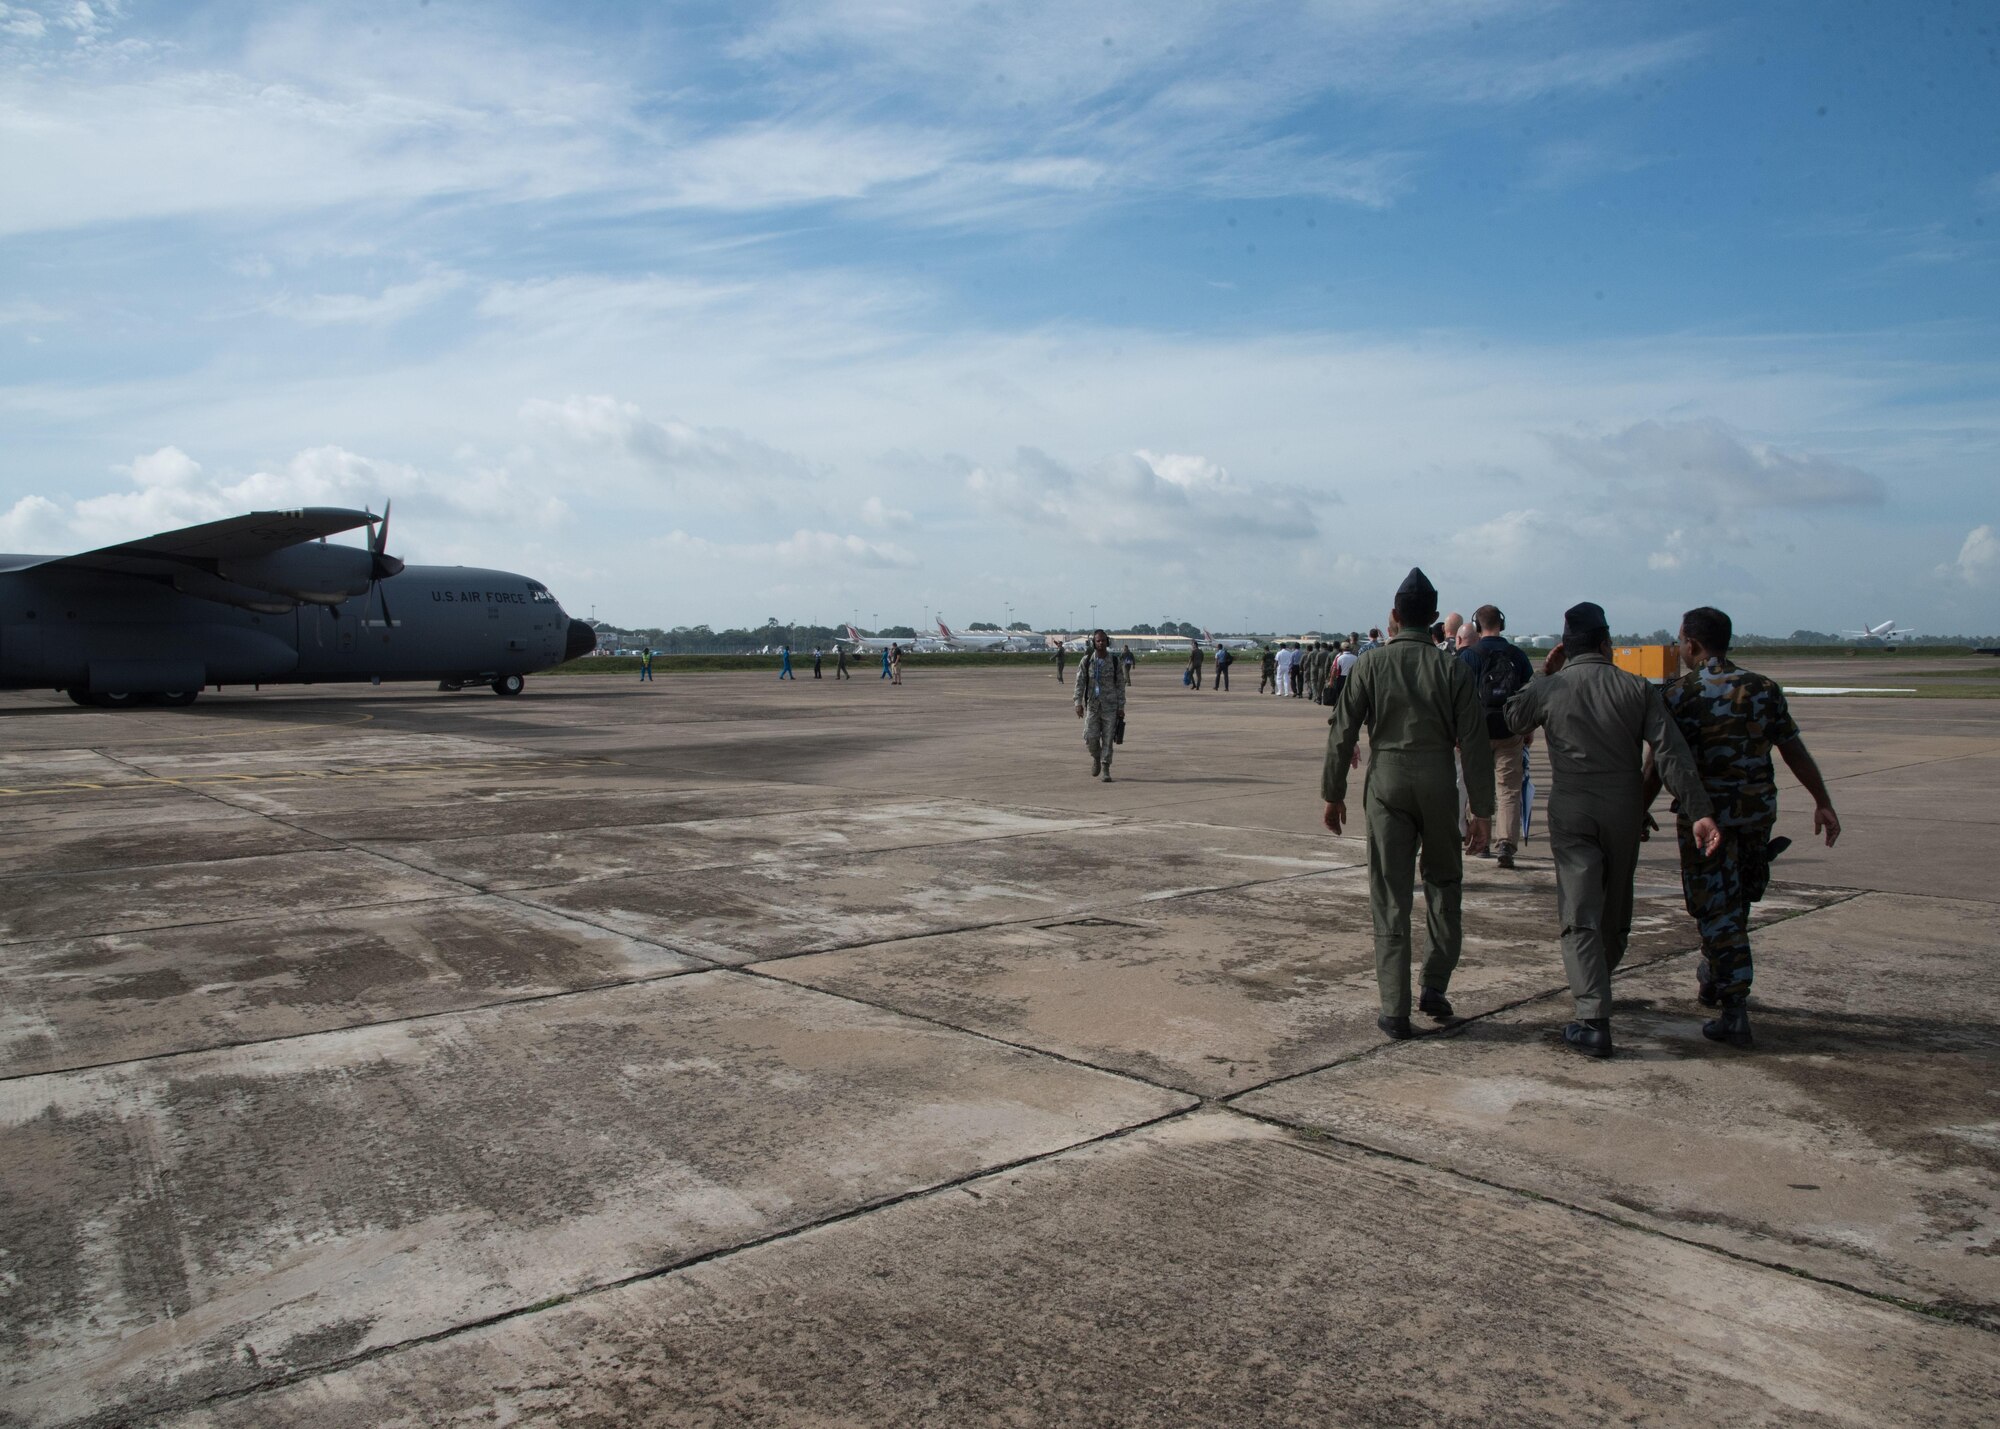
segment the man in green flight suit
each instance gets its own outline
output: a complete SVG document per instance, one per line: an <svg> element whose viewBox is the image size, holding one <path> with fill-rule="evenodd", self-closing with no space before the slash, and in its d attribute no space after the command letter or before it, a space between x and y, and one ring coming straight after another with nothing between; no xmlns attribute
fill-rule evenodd
<svg viewBox="0 0 2000 1429"><path fill-rule="evenodd" d="M1687 744L1650 682L1615 667L1606 615L1600 605L1584 601L1566 612L1562 643L1552 651L1544 675L1506 703L1504 721L1517 735L1544 727L1555 781L1545 824L1556 869L1564 964L1575 1003L1575 1018L1563 1030L1564 1043L1582 1054L1600 1058L1612 1056L1610 979L1626 952L1633 912L1633 885L1648 800L1643 797L1641 745L1651 746L1655 764L1691 822L1691 835L1706 852L1720 846L1721 836Z"/></svg>
<svg viewBox="0 0 2000 1429"><path fill-rule="evenodd" d="M1842 830L1822 775L1806 747L1781 687L1769 678L1735 665L1728 657L1734 626L1724 611L1705 606L1685 613L1679 633L1680 654L1690 673L1662 690L1663 704L1690 747L1721 831L1721 847L1705 852L1696 841L1687 808L1676 804L1684 900L1703 940L1698 976L1698 1000L1721 1014L1703 1024L1704 1037L1743 1049L1754 1046L1747 1007L1753 973L1749 934L1751 908L1767 890L1778 797L1771 754L1775 748L1814 802L1814 829L1831 848ZM1649 808L1661 787L1658 770L1649 766L1642 797Z"/></svg>
<svg viewBox="0 0 2000 1429"><path fill-rule="evenodd" d="M1437 616L1437 592L1420 569L1413 568L1395 595L1390 640L1356 663L1335 704L1322 780L1325 827L1339 835L1346 820L1345 786L1361 729L1368 728L1370 759L1363 790L1363 811L1368 831L1369 886L1381 1012L1377 1026L1392 1039L1410 1038L1413 883L1419 864L1425 888L1428 938L1418 1009L1439 1022L1453 1015L1445 993L1462 951L1462 853L1479 853L1486 845L1495 804L1493 765L1486 721L1465 667L1433 646L1428 627ZM1462 845L1459 834L1455 748L1463 757L1471 814Z"/></svg>

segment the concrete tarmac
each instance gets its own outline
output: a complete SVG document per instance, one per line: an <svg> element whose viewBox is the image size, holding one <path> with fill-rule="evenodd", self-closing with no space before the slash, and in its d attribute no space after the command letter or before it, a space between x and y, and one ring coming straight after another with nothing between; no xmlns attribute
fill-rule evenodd
<svg viewBox="0 0 2000 1429"><path fill-rule="evenodd" d="M214 696L190 710L85 711L48 695L0 695L0 1425L755 1424L1990 1424L2000 1392L2000 892L1990 870L2000 779L2000 701L1820 699L1797 709L1848 828L1834 851L1810 844L1803 795L1785 780L1781 830L1796 837L1758 914L1754 1054L1704 1042L1670 840L1647 846L1632 956L1615 981L1620 1056L1605 1064L1568 1054L1552 878L1538 833L1513 873L1471 862L1455 1025L1404 1045L1377 1033L1362 841L1318 828L1323 713L1299 701L1181 689L1173 672L1142 670L1113 784L1091 781L1066 691L1046 671L909 669L904 686L727 675L541 679L519 700L414 689Z"/></svg>

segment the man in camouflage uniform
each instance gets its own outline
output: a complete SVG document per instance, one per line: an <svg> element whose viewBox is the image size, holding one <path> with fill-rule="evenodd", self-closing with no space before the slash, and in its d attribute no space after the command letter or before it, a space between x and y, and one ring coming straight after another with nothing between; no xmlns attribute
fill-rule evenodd
<svg viewBox="0 0 2000 1429"><path fill-rule="evenodd" d="M1754 973L1748 934L1752 905L1762 897L1768 884L1771 836L1778 809L1771 750L1776 748L1815 803L1814 830L1832 847L1841 829L1824 782L1792 719L1782 688L1768 678L1736 666L1727 658L1734 627L1726 613L1706 607L1686 612L1680 631L1680 653L1690 673L1663 689L1663 704L1690 748L1723 835L1719 849L1705 854L1694 838L1688 815L1676 801L1684 899L1703 939L1697 989L1700 1002L1721 1013L1702 1027L1708 1039L1747 1049L1754 1044L1746 1007ZM1660 787L1659 774L1649 767L1643 796L1649 808Z"/></svg>
<svg viewBox="0 0 2000 1429"><path fill-rule="evenodd" d="M1333 713L1322 779L1323 823L1336 836L1347 818L1344 799L1348 774L1362 727L1369 731L1369 763L1362 796L1368 833L1369 885L1381 1013L1377 1025L1392 1040L1411 1037L1411 921L1415 873L1420 865L1426 895L1428 945L1423 964L1418 1009L1440 1022L1453 1016L1446 992L1462 948L1462 853L1477 853L1486 846L1496 799L1487 724L1465 667L1434 649L1427 628L1436 615L1437 593L1421 570L1413 568L1394 598L1391 641L1354 665ZM1454 749L1463 756L1472 814L1462 844L1459 834Z"/></svg>
<svg viewBox="0 0 2000 1429"><path fill-rule="evenodd" d="M1075 683L1075 706L1078 717L1084 719L1084 741L1093 758L1092 775L1112 783L1111 766L1115 744L1116 727L1125 707L1126 687L1124 668L1121 661L1110 652L1108 633L1100 629L1093 633L1091 648L1079 662Z"/></svg>

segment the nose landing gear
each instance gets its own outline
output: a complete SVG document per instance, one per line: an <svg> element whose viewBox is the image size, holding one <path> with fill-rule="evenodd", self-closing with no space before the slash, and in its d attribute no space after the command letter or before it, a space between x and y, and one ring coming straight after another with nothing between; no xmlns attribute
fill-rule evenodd
<svg viewBox="0 0 2000 1429"><path fill-rule="evenodd" d="M511 697L520 695L525 686L524 676L515 674L498 677L492 682L491 687L494 693L503 697Z"/></svg>

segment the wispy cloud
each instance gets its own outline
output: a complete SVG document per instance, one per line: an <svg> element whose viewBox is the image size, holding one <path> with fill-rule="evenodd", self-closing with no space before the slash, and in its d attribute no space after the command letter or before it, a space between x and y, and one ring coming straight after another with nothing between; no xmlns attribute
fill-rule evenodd
<svg viewBox="0 0 2000 1429"><path fill-rule="evenodd" d="M895 543L869 540L857 535L801 528L778 540L765 542L718 542L677 529L654 541L656 548L675 556L725 568L747 567L768 571L775 567L786 571L911 570L922 565L916 554Z"/></svg>
<svg viewBox="0 0 2000 1429"><path fill-rule="evenodd" d="M1551 434L1547 440L1560 457L1601 484L1603 496L1615 501L1635 500L1651 504L1727 510L1761 507L1796 508L1881 504L1886 493L1880 478L1854 467L1825 457L1748 440L1717 420L1673 422L1645 421L1603 437Z"/></svg>

